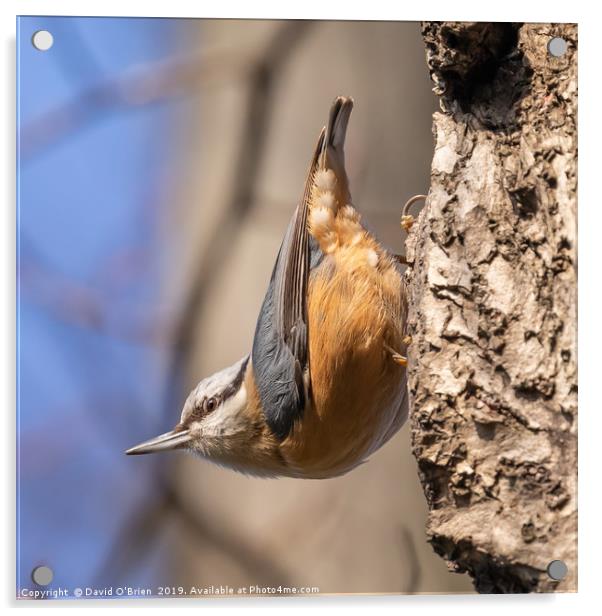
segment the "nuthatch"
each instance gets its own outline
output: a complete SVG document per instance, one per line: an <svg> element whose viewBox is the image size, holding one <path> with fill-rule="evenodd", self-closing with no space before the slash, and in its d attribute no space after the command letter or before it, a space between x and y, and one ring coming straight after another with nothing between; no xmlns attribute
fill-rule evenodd
<svg viewBox="0 0 602 616"><path fill-rule="evenodd" d="M384 444L399 430L407 416L407 396L405 347L409 340L405 335L406 293L398 263L360 223L360 216L352 205L344 159L344 142L353 99L338 96L331 107L328 124L322 129L308 173L303 196L293 215L280 248L257 324L251 353L233 365L201 381L187 398L178 425L171 431L127 450L128 455L186 448L218 464L253 475L325 478L340 475L354 468Z"/></svg>

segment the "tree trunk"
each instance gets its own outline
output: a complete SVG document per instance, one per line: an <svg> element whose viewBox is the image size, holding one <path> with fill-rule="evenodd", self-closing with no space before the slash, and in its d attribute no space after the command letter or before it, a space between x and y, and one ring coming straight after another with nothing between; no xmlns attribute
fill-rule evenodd
<svg viewBox="0 0 602 616"><path fill-rule="evenodd" d="M424 22L423 28L428 65L443 110L434 115L435 146L428 199L407 240L411 335L409 383L412 414L412 445L430 512L427 527L428 540L454 571L470 573L479 592L573 591L577 589L577 536L576 195L577 29L575 25ZM552 560L564 560L569 570L564 580L554 581L546 571ZM551 37L561 37L569 44L563 57L552 57L546 48Z"/></svg>

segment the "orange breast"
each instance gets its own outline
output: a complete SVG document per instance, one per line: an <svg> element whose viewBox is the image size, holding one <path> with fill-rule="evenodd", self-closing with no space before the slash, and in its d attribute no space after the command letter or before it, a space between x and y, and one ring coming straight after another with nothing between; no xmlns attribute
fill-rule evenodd
<svg viewBox="0 0 602 616"><path fill-rule="evenodd" d="M341 246L326 257L310 278L308 306L309 320L310 366L313 402L291 434L281 445L282 455L290 466L306 477L326 477L342 473L356 466L391 437L402 424L407 413L405 369L394 362L385 345L404 353L403 330L406 313L406 305L401 276L392 260L367 233L358 244ZM377 263L368 251L377 251Z"/></svg>

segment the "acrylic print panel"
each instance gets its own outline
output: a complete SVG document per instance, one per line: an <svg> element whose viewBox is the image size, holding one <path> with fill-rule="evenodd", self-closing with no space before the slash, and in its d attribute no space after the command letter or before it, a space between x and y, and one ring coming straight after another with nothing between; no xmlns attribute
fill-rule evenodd
<svg viewBox="0 0 602 616"><path fill-rule="evenodd" d="M18 425L17 597L24 599L261 596L360 593L548 592L576 590L576 109L577 31L574 25L519 24L20 17L18 21Z"/></svg>

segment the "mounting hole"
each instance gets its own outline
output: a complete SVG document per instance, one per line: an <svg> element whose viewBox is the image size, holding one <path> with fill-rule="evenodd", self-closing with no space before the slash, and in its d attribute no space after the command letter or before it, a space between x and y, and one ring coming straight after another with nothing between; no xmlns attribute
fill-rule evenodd
<svg viewBox="0 0 602 616"><path fill-rule="evenodd" d="M552 560L548 565L547 570L548 576L554 580L560 581L565 578L568 572L568 568L564 561L558 560Z"/></svg>
<svg viewBox="0 0 602 616"><path fill-rule="evenodd" d="M31 575L33 582L40 586L47 586L53 581L54 574L51 568L47 566L39 566L34 568Z"/></svg>
<svg viewBox="0 0 602 616"><path fill-rule="evenodd" d="M40 51L46 51L50 49L53 45L54 41L53 35L49 31L45 30L39 30L34 33L32 37L32 43L35 48Z"/></svg>
<svg viewBox="0 0 602 616"><path fill-rule="evenodd" d="M567 41L561 37L555 37L550 39L547 46L549 54L555 57L562 57L566 53L568 46Z"/></svg>

